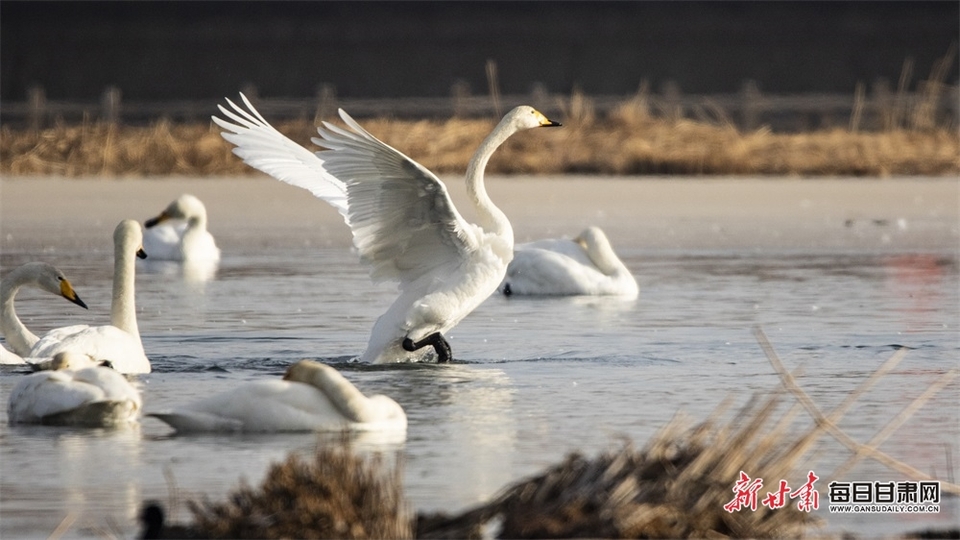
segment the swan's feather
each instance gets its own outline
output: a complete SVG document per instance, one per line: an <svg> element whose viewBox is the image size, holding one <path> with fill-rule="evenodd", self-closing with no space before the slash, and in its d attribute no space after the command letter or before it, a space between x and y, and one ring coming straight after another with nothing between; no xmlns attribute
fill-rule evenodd
<svg viewBox="0 0 960 540"><path fill-rule="evenodd" d="M112 325L97 326L81 325L73 325L52 330L42 337L34 346L28 356L38 358L48 358L65 351L76 351L85 353L98 361L109 360L115 369L123 373L148 373L151 365L146 357L140 339Z"/></svg>
<svg viewBox="0 0 960 540"><path fill-rule="evenodd" d="M230 123L213 115L212 120L219 126L227 131L221 135L235 146L233 153L255 168L291 185L305 189L335 207L343 216L347 215L346 189L342 182L324 171L321 162L316 155L288 138L274 128L259 114L246 97L240 94L247 110L227 99L233 111L219 104L219 110L236 124Z"/></svg>
<svg viewBox="0 0 960 540"><path fill-rule="evenodd" d="M394 409L387 408L378 401L372 405L372 410L364 415L364 422L359 422L346 416L331 400L337 397L330 397L317 387L307 383L279 380L259 380L249 382L227 391L171 410L155 412L147 414L163 421L180 432L230 432L333 431L349 430L360 431L379 429L406 429L406 418L399 406L394 403Z"/></svg>
<svg viewBox="0 0 960 540"><path fill-rule="evenodd" d="M375 281L399 280L402 288L477 249L477 229L465 221L456 210L443 183L431 172L402 153L374 137L341 109L341 118L353 131L325 123L318 131L321 136L312 141L328 150L313 154L289 139L267 123L244 96L247 111L227 99L233 110L220 106L220 110L237 124L214 117L214 121L229 132L222 135L235 146L234 153L251 166L287 183L307 189L339 210L352 230L355 244L363 260L372 265L371 276Z"/></svg>
<svg viewBox="0 0 960 540"><path fill-rule="evenodd" d="M141 406L141 399L138 391L120 374L111 368L93 367L79 370L43 371L24 376L11 391L8 404L8 416L11 423L37 423L94 427L106 427L134 421Z"/></svg>
<svg viewBox="0 0 960 540"><path fill-rule="evenodd" d="M149 261L160 260L178 260L182 259L182 254L180 244L184 233L187 227L187 222L182 222L165 224L153 227L145 230L143 240L143 249L147 253Z"/></svg>

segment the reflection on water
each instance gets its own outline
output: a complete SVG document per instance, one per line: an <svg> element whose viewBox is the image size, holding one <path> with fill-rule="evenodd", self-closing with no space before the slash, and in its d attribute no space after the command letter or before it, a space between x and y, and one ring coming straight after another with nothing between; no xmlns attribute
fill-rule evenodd
<svg viewBox="0 0 960 540"><path fill-rule="evenodd" d="M840 424L854 438L864 442L958 360L958 266L954 254L712 253L628 253L624 261L636 273L641 290L638 300L607 298L490 298L448 335L458 362L450 365L367 366L349 362L364 349L373 322L397 296L394 285L371 285L365 269L347 249L285 249L225 253L222 263L205 279L188 278L179 268L138 265L137 302L140 331L156 372L142 377L145 410L160 410L232 388L245 381L280 376L287 365L305 357L332 363L364 392L388 394L405 408L409 423L405 442L363 434L350 440L352 449L402 454L407 493L415 509L455 511L490 497L507 484L561 459L569 451L597 452L626 435L641 444L680 410L697 420L706 418L725 397L743 404L752 394L771 392L778 384L749 328L761 324L790 369L803 365L800 383L824 411L835 407L900 345L911 349L903 363L857 403ZM258 484L269 464L293 452L310 453L316 444L340 444L340 436L307 434L172 436L170 428L155 419L144 419L137 430L113 432L6 426L5 411L0 417L0 537L47 537L66 516L75 516L74 536L133 536L139 503L148 498L167 502L175 518L188 518L183 502L189 497L221 498L242 479ZM109 319L111 262L104 254L70 253L59 264L91 309L84 314L56 298L26 292L16 305L25 323L34 330ZM919 469L947 474L960 436L959 387L955 381L880 448ZM831 523L868 536L957 521L947 505L939 516L824 517ZM850 455L840 445L825 441L810 466L824 475ZM876 463L862 462L844 480L905 480ZM0 370L0 394L5 400L22 369ZM3 270L31 259L22 254L3 254Z"/></svg>

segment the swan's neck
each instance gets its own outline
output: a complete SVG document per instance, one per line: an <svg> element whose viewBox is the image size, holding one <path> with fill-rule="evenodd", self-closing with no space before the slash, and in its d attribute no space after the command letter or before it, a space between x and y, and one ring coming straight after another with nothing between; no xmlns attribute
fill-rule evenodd
<svg viewBox="0 0 960 540"><path fill-rule="evenodd" d="M505 214L495 206L485 190L484 179L484 170L490 158L496 149L508 138L516 132L516 128L509 124L502 122L484 139L468 165L466 179L467 192L476 209L478 224L486 231L510 240L512 250L513 233L511 225Z"/></svg>
<svg viewBox="0 0 960 540"><path fill-rule="evenodd" d="M28 354L39 338L27 329L16 314L14 306L14 298L21 287L26 281L20 267L10 273L0 284L0 330L5 338L6 342L15 353L22 356Z"/></svg>
<svg viewBox="0 0 960 540"><path fill-rule="evenodd" d="M316 368L297 372L291 380L311 385L319 389L344 416L355 422L368 422L376 420L367 398L338 372L331 368Z"/></svg>
<svg viewBox="0 0 960 540"><path fill-rule="evenodd" d="M599 248L591 245L591 248L586 250L588 256L599 271L605 275L613 277L617 277L624 274L630 274L629 270L609 247Z"/></svg>
<svg viewBox="0 0 960 540"><path fill-rule="evenodd" d="M116 247L115 254L111 312L111 324L139 339L139 332L137 322L135 303L135 259L129 249Z"/></svg>

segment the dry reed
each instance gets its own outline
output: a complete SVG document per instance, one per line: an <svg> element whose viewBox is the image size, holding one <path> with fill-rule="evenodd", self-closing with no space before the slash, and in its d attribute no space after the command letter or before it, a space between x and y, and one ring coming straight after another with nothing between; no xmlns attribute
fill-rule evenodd
<svg viewBox="0 0 960 540"><path fill-rule="evenodd" d="M358 456L345 447L319 447L312 462L307 462L292 454L283 463L272 465L259 489L242 486L232 494L226 503L190 503L195 522L191 527L200 537L219 538L341 538L345 539L384 538L412 538L410 513L403 498L402 469L398 464L388 465L380 454L366 457Z"/></svg>
<svg viewBox="0 0 960 540"><path fill-rule="evenodd" d="M587 98L575 95L563 106L563 129L529 133L510 139L488 164L490 174L554 174L577 173L616 175L667 174L700 175L766 175L835 176L948 175L960 173L960 137L955 130L944 128L916 129L896 128L880 132L851 131L839 128L795 134L779 134L763 128L753 131L739 131L719 110L703 112L704 121L651 115L641 97L626 102L602 119L594 113ZM148 176L171 175L210 176L256 174L235 157L215 126L208 124L172 124L164 120L148 127L120 126L97 123L74 126L59 125L39 131L0 128L0 175L117 176ZM372 133L439 174L462 173L475 148L495 124L491 120L465 119L407 121L380 118L362 121ZM317 131L308 121L277 122L277 129L308 148L316 148L309 140ZM929 125L929 112L918 110L915 124Z"/></svg>

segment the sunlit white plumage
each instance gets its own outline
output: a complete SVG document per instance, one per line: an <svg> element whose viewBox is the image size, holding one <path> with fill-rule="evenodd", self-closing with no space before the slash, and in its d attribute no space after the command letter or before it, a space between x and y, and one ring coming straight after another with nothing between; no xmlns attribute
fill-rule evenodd
<svg viewBox="0 0 960 540"><path fill-rule="evenodd" d="M60 270L49 264L41 262L31 262L23 265L9 272L0 282L0 330L7 344L12 350L8 350L0 344L0 364L21 364L25 362L21 356L28 355L32 348L40 339L21 322L15 311L14 298L22 287L32 287L65 298L71 302L86 308L86 304L77 295L71 284Z"/></svg>
<svg viewBox="0 0 960 540"><path fill-rule="evenodd" d="M139 222L124 219L114 230L114 270L110 325L99 326L77 325L56 329L49 332L35 344L29 353L31 357L51 357L61 351L72 351L87 354L98 360L108 360L118 372L128 374L147 373L151 371L150 363L144 352L138 328L135 305L135 261L138 256L145 256L141 248L142 232Z"/></svg>
<svg viewBox="0 0 960 540"><path fill-rule="evenodd" d="M542 240L516 246L514 258L509 265L506 276L499 290L508 295L582 295L636 297L639 291L637 283L630 271L617 256L605 234L600 228L594 226L586 228L577 238Z"/></svg>
<svg viewBox="0 0 960 540"><path fill-rule="evenodd" d="M144 234L143 245L151 260L194 261L220 261L220 252L211 233L207 229L207 213L204 205L195 195L183 194L171 203L157 216L146 221Z"/></svg>
<svg viewBox="0 0 960 540"><path fill-rule="evenodd" d="M511 110L481 144L470 163L466 175L467 192L476 212L478 224L467 223L455 208L443 183L431 171L374 137L342 110L339 114L349 130L325 122L312 142L328 150L312 153L276 131L242 95L246 109L227 100L233 110L221 106L220 111L234 123L216 117L212 119L225 130L223 137L238 147L233 150L246 163L282 181L306 189L335 207L345 218L362 259L372 266L371 276L375 281L398 280L401 295L375 324L362 361L387 362L417 359L426 345L433 345L440 362L450 359L450 348L442 336L496 290L513 255L513 231L507 218L492 202L484 189L483 171L493 151L517 130L558 125L527 105Z"/></svg>
<svg viewBox="0 0 960 540"><path fill-rule="evenodd" d="M165 422L180 432L218 432L346 431L406 430L407 420L404 411L395 401L384 395L365 396L333 367L304 359L288 368L283 380L262 380L249 382L227 391L169 411L147 414Z"/></svg>
<svg viewBox="0 0 960 540"><path fill-rule="evenodd" d="M22 377L11 391L8 403L8 417L11 424L24 423L94 427L112 427L135 422L142 406L140 393L124 376L111 368L98 365L87 355L66 351L54 356L50 370L33 373Z"/></svg>

